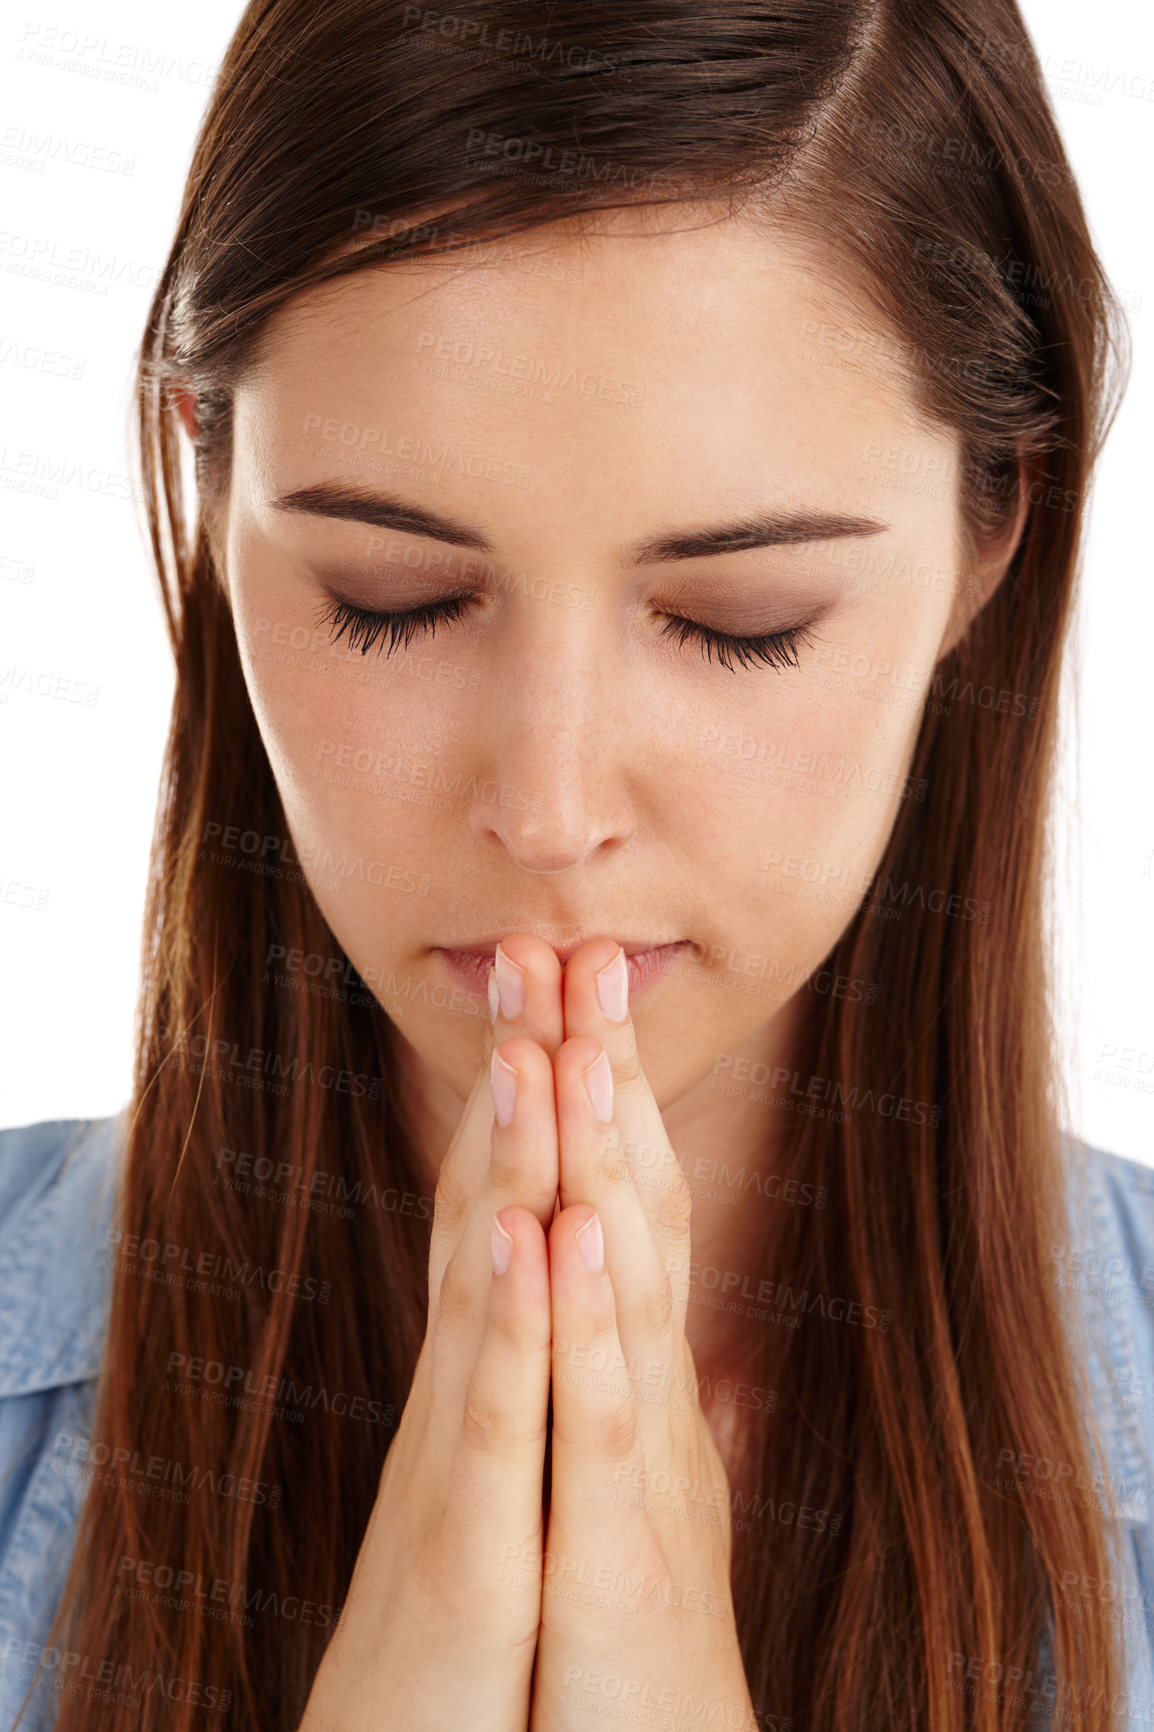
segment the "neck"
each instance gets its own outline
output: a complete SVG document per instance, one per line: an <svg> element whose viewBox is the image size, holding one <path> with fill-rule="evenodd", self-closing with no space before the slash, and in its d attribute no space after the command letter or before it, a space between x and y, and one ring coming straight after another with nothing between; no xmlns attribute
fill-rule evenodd
<svg viewBox="0 0 1154 1732"><path fill-rule="evenodd" d="M721 1072L709 1074L662 1110L663 1123L692 1192L690 1279L686 1332L699 1377L731 1374L739 1368L747 1332L724 1305L729 1295L741 1292L748 1279L756 1287L757 1258L766 1233L766 1210L774 1208L768 1184L776 1175L785 1181L781 1129L785 1115L771 1103L778 1089L748 1081L749 1076L772 1076L777 1067L789 1068L796 1037L799 1009L793 1001L726 1056L733 1061Z"/></svg>

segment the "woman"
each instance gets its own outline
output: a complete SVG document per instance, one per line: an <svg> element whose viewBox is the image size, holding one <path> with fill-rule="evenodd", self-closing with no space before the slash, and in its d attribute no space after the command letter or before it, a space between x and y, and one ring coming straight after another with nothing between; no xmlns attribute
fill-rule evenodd
<svg viewBox="0 0 1154 1732"><path fill-rule="evenodd" d="M1118 323L1016 8L1007 0L417 6L251 4L220 72L141 353L140 449L178 676L144 950L136 1091L122 1120L8 1133L13 1372L4 1405L13 1473L4 1582L6 1702L78 1727L573 1728L610 1716L663 1726L928 1727L1140 1724L1147 1653L1146 1335L1094 1274L1154 1247L1141 1169L1062 1137L1042 921L1058 680L1088 478L1112 404ZM47 1320L50 1222L70 1267ZM182 496L181 438L195 456L195 527Z"/></svg>

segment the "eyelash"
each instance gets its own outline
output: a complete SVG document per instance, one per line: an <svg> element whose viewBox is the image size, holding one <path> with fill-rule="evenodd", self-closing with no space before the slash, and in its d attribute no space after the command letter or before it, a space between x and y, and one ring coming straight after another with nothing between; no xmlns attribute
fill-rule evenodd
<svg viewBox="0 0 1154 1732"><path fill-rule="evenodd" d="M719 665L734 670L733 656L742 667L760 664L780 668L798 668L797 650L814 642L807 626L794 627L781 632L757 635L725 634L695 622L672 616L663 629L663 635L675 634L680 645L692 640L700 643L704 657L712 662L713 650L717 648Z"/></svg>
<svg viewBox="0 0 1154 1732"><path fill-rule="evenodd" d="M437 622L451 623L463 616L469 596L462 594L444 598L403 611L381 612L365 609L334 599L322 607L318 616L318 625L329 623L334 627L329 640L335 644L347 630L350 651L359 648L363 657L385 629L389 631L388 655L396 647L398 639L405 648L418 631L428 628L434 636Z"/></svg>
<svg viewBox="0 0 1154 1732"><path fill-rule="evenodd" d="M388 655L399 643L406 648L416 634L427 628L434 637L437 623L453 623L465 615L469 594L445 597L407 610L391 612L369 610L335 599L321 607L317 625L331 624L330 642L337 643L347 631L349 648L365 655L386 629L389 634ZM797 651L814 643L808 624L779 632L756 635L728 634L678 616L669 616L662 635L675 635L679 646L691 641L699 642L704 657L711 662L716 649L719 664L734 672L736 665L747 667L759 664L784 669L798 667Z"/></svg>

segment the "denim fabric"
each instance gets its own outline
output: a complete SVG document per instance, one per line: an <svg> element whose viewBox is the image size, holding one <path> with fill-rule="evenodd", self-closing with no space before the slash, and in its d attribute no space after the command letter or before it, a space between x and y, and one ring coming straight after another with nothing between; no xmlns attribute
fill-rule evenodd
<svg viewBox="0 0 1154 1732"><path fill-rule="evenodd" d="M107 1232L112 1219L117 1162L127 1120L124 1114L97 1120L55 1121L0 1132L0 1730L9 1732L32 1675L58 1602L74 1544L75 1524L86 1485L58 1440L88 1435L93 1394L105 1337L109 1284ZM39 1732L52 1725L56 1687L74 1681L79 1667L59 1668L36 1689L20 1727Z"/></svg>
<svg viewBox="0 0 1154 1732"><path fill-rule="evenodd" d="M0 1132L0 1732L10 1732L61 1594L86 1479L76 1469L72 1440L89 1438L94 1389L105 1335L111 1260L109 1241L127 1118L123 1113L113 1118L49 1122ZM1102 1478L1088 1487L1074 1484L1071 1470L1046 1456L1044 1438L1029 1452L1002 1449L993 1474L1018 1481L1028 1497L1098 1498L1107 1488L1122 1517L1122 1550L1106 1581L1065 1580L1061 1589L1076 1616L1106 1618L1122 1627L1127 1641L1129 1688L1113 1705L1118 1732L1154 1724L1154 1535L1151 1510L1154 1427L1154 1170L1067 1138L1069 1242L1052 1246L1048 1278L1079 1293L1084 1332L1080 1346L1103 1450ZM1045 1642L1032 1676L1003 1678L995 1656L955 1656L953 1687L963 1691L1010 1690L1032 1701L1043 1725L1077 1718L1076 1705L1059 1701L1048 1671L1049 1645ZM21 1726L28 1732L48 1732L60 1690L114 1687L115 1657L50 1655L50 1670L35 1691Z"/></svg>

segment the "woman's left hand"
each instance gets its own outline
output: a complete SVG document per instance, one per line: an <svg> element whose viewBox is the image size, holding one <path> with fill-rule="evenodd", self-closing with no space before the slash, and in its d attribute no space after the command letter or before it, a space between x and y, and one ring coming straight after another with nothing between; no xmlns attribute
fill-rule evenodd
<svg viewBox="0 0 1154 1732"><path fill-rule="evenodd" d="M530 1732L574 1732L610 1715L673 1729L704 1724L753 1729L756 1725L737 1638L730 1583L731 1513L727 1474L698 1400L698 1380L685 1332L690 1256L690 1193L636 1052L624 953L604 938L591 940L567 961L563 982L565 1039L554 1059L559 1136L560 1208L548 1233L553 1327L551 1492Z"/></svg>

